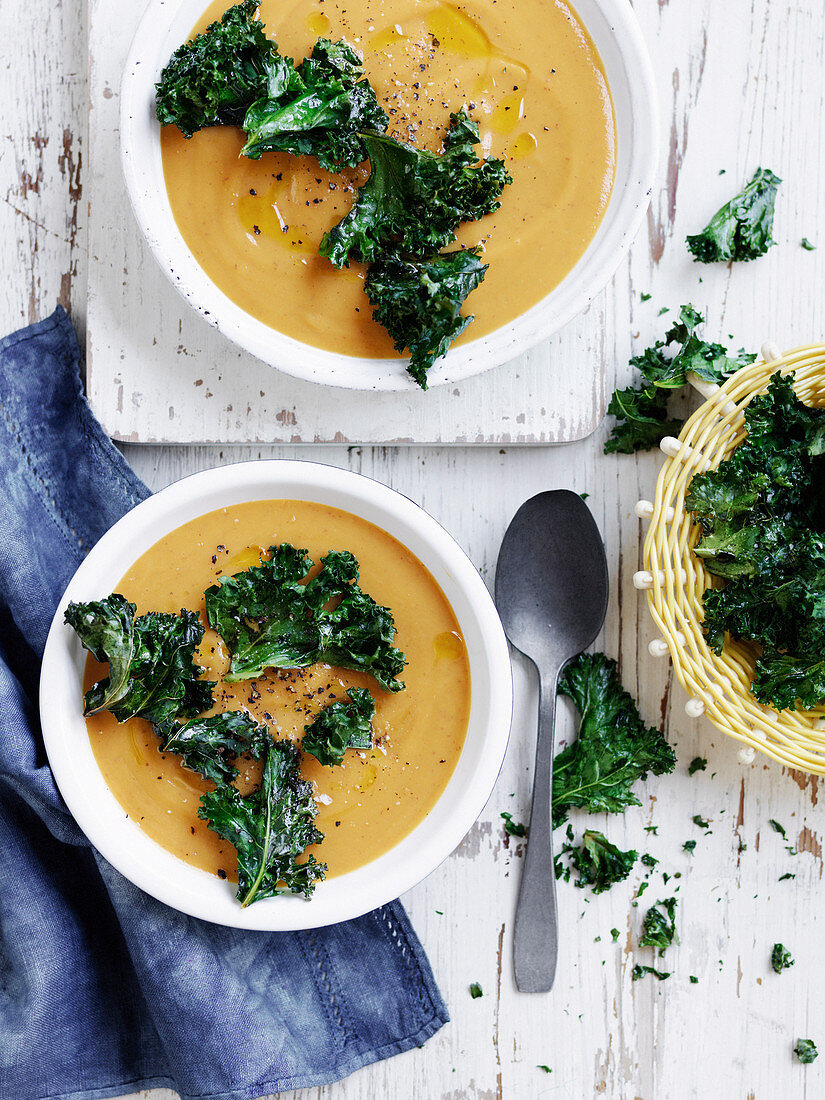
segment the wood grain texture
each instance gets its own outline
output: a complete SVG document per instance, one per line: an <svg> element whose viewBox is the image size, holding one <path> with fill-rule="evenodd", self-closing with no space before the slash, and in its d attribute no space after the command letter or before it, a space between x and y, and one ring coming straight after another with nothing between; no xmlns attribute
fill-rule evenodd
<svg viewBox="0 0 825 1100"><path fill-rule="evenodd" d="M622 676L649 722L662 722L680 760L675 774L639 786L643 806L620 817L591 821L618 844L649 852L662 861L637 909L631 904L640 876L597 898L561 883L561 954L557 989L549 996L518 995L511 976L512 917L522 853L500 828L502 809L521 820L528 813L536 694L529 668L516 663L516 715L506 764L485 812L452 858L404 898L450 1007L453 1021L421 1049L368 1068L333 1086L284 1094L290 1100L522 1100L528 1098L647 1100L818 1098L825 1094L822 1063L802 1067L790 1052L799 1035L825 1045L825 991L821 980L823 823L819 781L760 759L744 766L734 743L683 712L685 697L665 661L647 655L654 628L630 581L639 562L640 526L632 511L638 497L651 497L660 457L603 457L604 426L591 440L564 448L125 447L128 459L154 489L186 473L245 457L301 457L354 469L386 482L421 504L458 539L489 584L503 531L519 504L534 492L564 485L585 493L606 539L612 598L601 647L620 658ZM825 327L825 236L822 127L823 13L820 0L676 4L663 0L638 0L636 7L654 57L663 111L665 158L647 229L611 290L612 325L600 331L610 387L629 378L628 356L662 333L658 309L691 300L709 312L708 332L754 349L768 336L785 346L822 338ZM5 330L52 309L64 274L78 263L71 281L75 321L83 322L82 263L70 240L72 200L50 136L56 124L82 135L81 74L79 0L44 10L55 52L46 65L21 0L5 0L0 16L2 102L15 105L0 136L0 196L0 231L6 268L0 292L0 326ZM783 177L774 249L763 260L731 268L692 265L682 243L762 163ZM678 887L680 945L667 953L668 982L630 981L634 962L654 963L651 952L635 946L646 905ZM769 969L770 950L776 940L790 948L797 965L778 977ZM21 182L38 175L37 135L48 135L38 189ZM799 854L791 857L768 819L780 820ZM686 767L695 754L709 758L708 769L689 778ZM708 837L690 819L697 813L711 821ZM156 1089L141 1100L172 1100L173 1093ZM573 724L566 708L559 739L570 736ZM467 988L480 981L485 996L472 1001ZM798 247L803 235L820 247L814 253ZM590 316L579 331L604 324L604 317ZM681 848L686 839L698 840L692 859ZM659 870L683 875L663 885Z"/></svg>
<svg viewBox="0 0 825 1100"><path fill-rule="evenodd" d="M200 318L174 289L145 245L131 210L122 177L118 139L119 83L124 61L142 10L101 0L90 0L90 165L87 187L93 217L89 221L88 375L90 403L109 433L118 440L148 442L367 442L546 443L580 439L593 432L605 409L603 333L612 329L611 298L600 293L585 312L555 337L498 369L478 377L422 393L381 394L321 387L286 376L243 352Z"/></svg>

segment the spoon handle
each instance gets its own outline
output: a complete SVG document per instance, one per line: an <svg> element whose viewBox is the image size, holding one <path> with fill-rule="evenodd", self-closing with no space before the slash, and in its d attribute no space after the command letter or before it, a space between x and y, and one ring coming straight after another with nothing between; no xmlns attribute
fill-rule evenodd
<svg viewBox="0 0 825 1100"><path fill-rule="evenodd" d="M514 971L517 988L523 992L547 992L553 987L558 951L558 928L555 875L552 839L552 782L556 693L558 674L557 669L553 675L540 674L540 690L537 746L529 834L516 911L514 933Z"/></svg>

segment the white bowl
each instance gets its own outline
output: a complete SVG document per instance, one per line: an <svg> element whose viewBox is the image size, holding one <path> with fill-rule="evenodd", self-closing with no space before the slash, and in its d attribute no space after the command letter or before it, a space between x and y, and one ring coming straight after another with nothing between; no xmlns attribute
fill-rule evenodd
<svg viewBox="0 0 825 1100"><path fill-rule="evenodd" d="M356 389L405 392L418 389L398 359L375 359L340 355L304 344L280 333L249 315L213 284L192 255L175 222L164 183L159 126L154 114L154 85L175 48L187 39L206 6L206 0L150 0L129 53L121 86L120 138L126 184L138 223L159 264L190 304L224 335L260 359L293 376L318 383ZM649 56L628 0L577 0L576 11L600 53L614 105L617 141L616 179L606 212L592 242L574 268L548 296L512 322L468 344L452 348L427 376L430 387L459 381L513 359L552 334L581 312L605 285L625 255L647 209L657 163L658 131L656 94Z"/></svg>
<svg viewBox="0 0 825 1100"><path fill-rule="evenodd" d="M47 753L61 794L85 835L110 863L144 891L184 913L221 924L252 929L289 930L316 927L354 918L398 897L437 867L455 848L478 817L492 791L505 754L512 710L511 672L506 640L494 604L479 574L455 541L422 509L390 488L357 474L314 463L294 461L252 461L204 471L175 483L135 507L103 536L75 573L58 607L48 636L42 667L40 690L41 721ZM234 886L175 857L146 835L126 814L106 784L96 762L82 712L85 654L73 630L62 621L68 602L100 599L111 593L130 566L165 534L201 515L239 502L283 498L321 502L356 514L391 534L411 550L432 574L452 606L465 640L471 675L471 706L466 740L453 775L433 809L413 831L388 852L363 867L319 884L310 901L292 897L267 898L243 910L234 896Z"/></svg>

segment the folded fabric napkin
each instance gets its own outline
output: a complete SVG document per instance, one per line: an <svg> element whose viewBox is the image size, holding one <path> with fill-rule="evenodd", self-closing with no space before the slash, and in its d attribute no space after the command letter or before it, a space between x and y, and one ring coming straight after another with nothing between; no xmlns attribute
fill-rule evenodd
<svg viewBox="0 0 825 1100"><path fill-rule="evenodd" d="M37 707L39 662L57 602L80 560L107 528L149 493L96 423L81 391L78 344L68 316L59 307L51 317L0 341L0 460L4 497L0 515L0 1095L11 1100L91 1100L153 1087L172 1087L186 1100L236 1100L334 1081L367 1064L420 1045L447 1021L448 1015L421 946L399 902L347 923L307 932L267 933L234 930L196 920L164 906L129 883L92 849L63 804L45 758Z"/></svg>

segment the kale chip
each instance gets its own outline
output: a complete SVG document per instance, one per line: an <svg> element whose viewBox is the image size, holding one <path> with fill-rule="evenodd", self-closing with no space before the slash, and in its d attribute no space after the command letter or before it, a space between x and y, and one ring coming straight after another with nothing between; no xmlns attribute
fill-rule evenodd
<svg viewBox="0 0 825 1100"><path fill-rule="evenodd" d="M389 332L397 351L403 352L406 347L410 353L409 373L422 388L427 390L427 374L436 359L446 354L450 344L473 320L473 316L463 316L460 311L465 298L482 282L488 266L480 262L480 249L474 248L433 255L424 259L404 259L396 254L370 265L364 287L368 299L374 307L373 318Z"/></svg>
<svg viewBox="0 0 825 1100"><path fill-rule="evenodd" d="M155 732L161 740L161 752L171 752L180 756L183 764L218 786L231 783L239 773L232 763L233 759L246 754L255 759L260 759L264 756L269 738L268 729L257 724L246 712L231 711L204 717L198 717L182 724L170 722L155 725Z"/></svg>
<svg viewBox="0 0 825 1100"><path fill-rule="evenodd" d="M580 714L579 738L555 757L554 765L552 806L554 828L563 823L569 808L576 807L593 812L620 812L628 806L641 804L631 788L636 781L645 778L648 772L658 775L673 771L676 762L674 753L659 730L644 725L635 703L619 682L616 662L600 653L580 655L567 665L559 682L559 692L571 698Z"/></svg>
<svg viewBox="0 0 825 1100"><path fill-rule="evenodd" d="M265 152L284 151L299 155L314 155L325 169L335 171L343 165L355 166L366 158L367 152L360 131L385 132L389 121L363 71L361 58L345 43L319 39L311 55L296 68L290 59L282 60L276 77L271 78L266 96L252 104L242 124L248 138L241 153L256 160Z"/></svg>
<svg viewBox="0 0 825 1100"><path fill-rule="evenodd" d="M793 1049L800 1063L809 1064L813 1062L818 1056L818 1051L815 1043L812 1039L799 1038L796 1045Z"/></svg>
<svg viewBox="0 0 825 1100"><path fill-rule="evenodd" d="M324 878L326 867L310 855L302 864L297 861L308 846L319 843L324 837L313 824L317 809L314 799L312 784L301 779L299 750L289 741L268 740L260 788L243 797L233 785L223 785L201 797L198 815L217 833L236 848L238 859L238 897L243 908L255 901L285 893L300 894L307 898L313 894L316 882Z"/></svg>
<svg viewBox="0 0 825 1100"><path fill-rule="evenodd" d="M351 211L323 237L319 251L337 267L348 266L352 259L369 264L382 259L388 251L425 258L452 241L455 230L461 222L475 220L499 208L501 191L512 179L499 158L478 159L473 147L479 142L478 124L463 110L451 115L442 155L435 154L383 135L366 133L362 136L372 168L367 182L359 188Z"/></svg>
<svg viewBox="0 0 825 1100"><path fill-rule="evenodd" d="M795 396L791 380L775 373L765 394L756 396L744 411L746 438L717 469L694 477L684 502L702 531L694 550L708 571L728 582L725 586L704 591L704 630L710 646L721 654L726 634L760 644L752 690L758 701L782 709L793 709L799 701L810 709L825 699L825 516L822 503L825 442L825 411L808 407Z"/></svg>
<svg viewBox="0 0 825 1100"><path fill-rule="evenodd" d="M686 237L687 246L696 261L704 263L738 260L750 260L763 256L774 242L771 236L773 225L775 201L780 180L771 170L759 168L752 179L741 192L720 209L701 233Z"/></svg>
<svg viewBox="0 0 825 1100"><path fill-rule="evenodd" d="M618 419L604 447L604 453L630 453L655 447L665 435L678 434L683 422L668 417L668 400L672 391L683 389L688 384L687 373L692 372L704 381L720 384L743 366L753 362L757 356L741 350L731 357L722 345L704 341L696 330L705 320L689 303L680 307L680 318L668 329L663 339L630 360L630 365L638 369L645 379L646 385L616 390L612 396L607 412ZM669 350L671 345L677 345L674 351Z"/></svg>
<svg viewBox="0 0 825 1100"><path fill-rule="evenodd" d="M380 606L358 586L358 563L352 553L333 551L322 558L322 571L304 584L304 580L314 564L305 552L286 543L270 548L271 559L231 577L223 577L204 593L209 624L222 635L232 655L227 681L242 681L261 675L266 668L303 668L322 661L331 665L370 673L386 691L402 691L405 685L396 678L407 662L403 653L392 645L396 632L391 610Z"/></svg>
<svg viewBox="0 0 825 1100"><path fill-rule="evenodd" d="M573 846L569 851L570 863L579 876L574 883L581 888L589 884L595 894L602 893L617 883L625 880L629 875L636 861L638 853L634 850L623 851L613 844L599 831L588 829L583 832L581 848Z"/></svg>
<svg viewBox="0 0 825 1100"><path fill-rule="evenodd" d="M156 85L156 115L161 125L176 125L187 138L202 128L217 125L240 125L251 105L266 94L271 78L276 80L286 64L277 53L277 46L267 38L262 23L255 18L259 0L244 0L226 11L221 19L175 51Z"/></svg>
<svg viewBox="0 0 825 1100"><path fill-rule="evenodd" d="M372 721L375 715L375 703L368 690L360 688L351 688L348 692L348 701L336 701L323 708L304 729L301 746L304 751L312 755L323 765L339 765L343 763L346 749L350 747L365 750L372 747Z"/></svg>
<svg viewBox="0 0 825 1100"><path fill-rule="evenodd" d="M675 914L678 898L672 897L667 899L659 901L646 912L643 921L643 933L639 940L639 947L650 946L660 948L660 954L663 954L665 949L673 943L678 944L679 940L676 930L675 921Z"/></svg>
<svg viewBox="0 0 825 1100"><path fill-rule="evenodd" d="M135 618L137 607L116 593L100 601L68 604L64 621L75 630L82 644L99 662L109 662L109 676L94 685L85 695L84 715L90 715L107 708L120 723L136 716L157 724L180 716L190 717L213 706L212 689L215 683L199 679L203 669L194 662L195 650L204 635L196 614L182 608L180 615L152 612Z"/></svg>
<svg viewBox="0 0 825 1100"><path fill-rule="evenodd" d="M771 966L775 973L779 973L793 965L795 961L788 950L780 943L775 943L772 950L771 957Z"/></svg>

